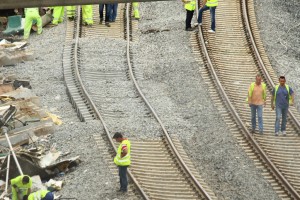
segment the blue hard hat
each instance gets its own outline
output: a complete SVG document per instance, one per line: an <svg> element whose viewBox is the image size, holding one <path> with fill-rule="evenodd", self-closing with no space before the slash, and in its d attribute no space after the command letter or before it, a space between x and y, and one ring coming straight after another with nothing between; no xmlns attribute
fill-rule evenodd
<svg viewBox="0 0 300 200"><path fill-rule="evenodd" d="M53 196L52 192L48 192L44 198L42 199L45 200L54 200L54 194Z"/></svg>

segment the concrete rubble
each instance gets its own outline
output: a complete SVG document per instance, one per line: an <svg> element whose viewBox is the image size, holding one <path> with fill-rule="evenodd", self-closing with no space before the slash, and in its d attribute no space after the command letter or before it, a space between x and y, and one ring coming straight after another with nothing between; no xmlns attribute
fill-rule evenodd
<svg viewBox="0 0 300 200"><path fill-rule="evenodd" d="M29 80L18 80L15 75L4 76L0 74L0 128L4 126L8 128L7 134L12 147L19 164L11 157L9 162L8 156L12 153L7 139L5 136L6 132L0 131L0 188L0 199L7 199L5 191L7 172L9 179L20 175L18 164L21 168L23 173L33 178L33 191L46 188L51 191L57 191L62 189L63 181L58 181L49 178L65 176L63 175L69 171L74 169L81 161L78 156L70 158L65 158L71 152L62 152L56 149L56 145L50 143L48 138L55 132L55 125L62 125L60 117L41 108L40 99L32 92ZM49 180L47 183L43 184L41 180L45 181Z"/></svg>

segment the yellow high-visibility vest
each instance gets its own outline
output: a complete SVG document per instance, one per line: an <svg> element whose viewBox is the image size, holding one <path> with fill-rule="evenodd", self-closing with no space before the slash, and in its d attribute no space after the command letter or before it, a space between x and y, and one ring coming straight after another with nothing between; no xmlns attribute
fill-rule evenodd
<svg viewBox="0 0 300 200"><path fill-rule="evenodd" d="M130 148L131 146L130 141L127 139L126 139L122 141L118 148L117 153L117 154L114 159L114 163L118 166L129 166L131 164L130 155L131 148ZM126 155L125 156L121 158L121 153L123 144L124 145L128 146L127 147L127 151L128 151Z"/></svg>
<svg viewBox="0 0 300 200"><path fill-rule="evenodd" d="M185 9L191 11L195 10L196 6L196 1L194 0L192 0L186 3L185 4Z"/></svg>
<svg viewBox="0 0 300 200"><path fill-rule="evenodd" d="M248 96L246 100L247 101L248 101L248 97L251 97L252 97L253 91L256 83L254 82L252 82L249 89L248 94ZM262 84L263 94L263 100L266 101L266 84L264 83L260 83Z"/></svg>
<svg viewBox="0 0 300 200"><path fill-rule="evenodd" d="M206 5L208 7L214 7L218 6L218 0L207 0Z"/></svg>
<svg viewBox="0 0 300 200"><path fill-rule="evenodd" d="M286 83L285 86L289 96L289 104L291 104L292 100L292 96L290 94L289 87ZM276 104L276 97L278 89L280 85L279 84L275 86L275 91L273 104L274 103L276 106L275 102Z"/></svg>

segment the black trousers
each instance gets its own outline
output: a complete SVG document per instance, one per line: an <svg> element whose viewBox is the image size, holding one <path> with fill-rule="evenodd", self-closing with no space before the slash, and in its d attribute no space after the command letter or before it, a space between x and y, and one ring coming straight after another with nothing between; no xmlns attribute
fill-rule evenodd
<svg viewBox="0 0 300 200"><path fill-rule="evenodd" d="M185 10L187 11L186 14L186 28L185 26L186 29L191 28L191 22L193 17L194 11L193 9L193 11Z"/></svg>
<svg viewBox="0 0 300 200"><path fill-rule="evenodd" d="M129 166L118 166L119 170L120 184L120 190L124 192L127 192L128 181L127 178L127 167Z"/></svg>

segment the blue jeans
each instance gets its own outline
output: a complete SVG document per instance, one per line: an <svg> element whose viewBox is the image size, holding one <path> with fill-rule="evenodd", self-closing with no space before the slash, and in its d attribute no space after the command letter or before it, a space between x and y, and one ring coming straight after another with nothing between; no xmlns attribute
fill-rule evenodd
<svg viewBox="0 0 300 200"><path fill-rule="evenodd" d="M286 131L287 116L288 108L289 107L283 108L279 108L281 107L276 106L276 114L275 129L275 133L279 132L280 122L280 118L282 117L281 127L281 131Z"/></svg>
<svg viewBox="0 0 300 200"><path fill-rule="evenodd" d="M263 105L256 105L252 104L250 105L251 111L251 118L252 130L255 130L256 128L256 114L257 112L258 120L258 124L259 132L263 132L263 120L262 116L263 110Z"/></svg>
<svg viewBox="0 0 300 200"><path fill-rule="evenodd" d="M99 11L100 19L104 20L103 19L103 15L104 7L105 5L106 13L105 18L105 22L109 22L110 12L111 14L111 8L110 4L99 4Z"/></svg>
<svg viewBox="0 0 300 200"><path fill-rule="evenodd" d="M211 28L214 32L215 30L215 13L216 7L207 7L206 5L204 6L200 9L199 10L198 19L198 23L202 23L202 16L203 12L209 9L210 10L211 22Z"/></svg>
<svg viewBox="0 0 300 200"><path fill-rule="evenodd" d="M111 6L110 21L114 22L116 20L117 14L118 3L109 4L111 5Z"/></svg>
<svg viewBox="0 0 300 200"><path fill-rule="evenodd" d="M129 166L118 166L119 170L120 184L120 190L124 192L127 192L128 181L127 178L127 167Z"/></svg>

